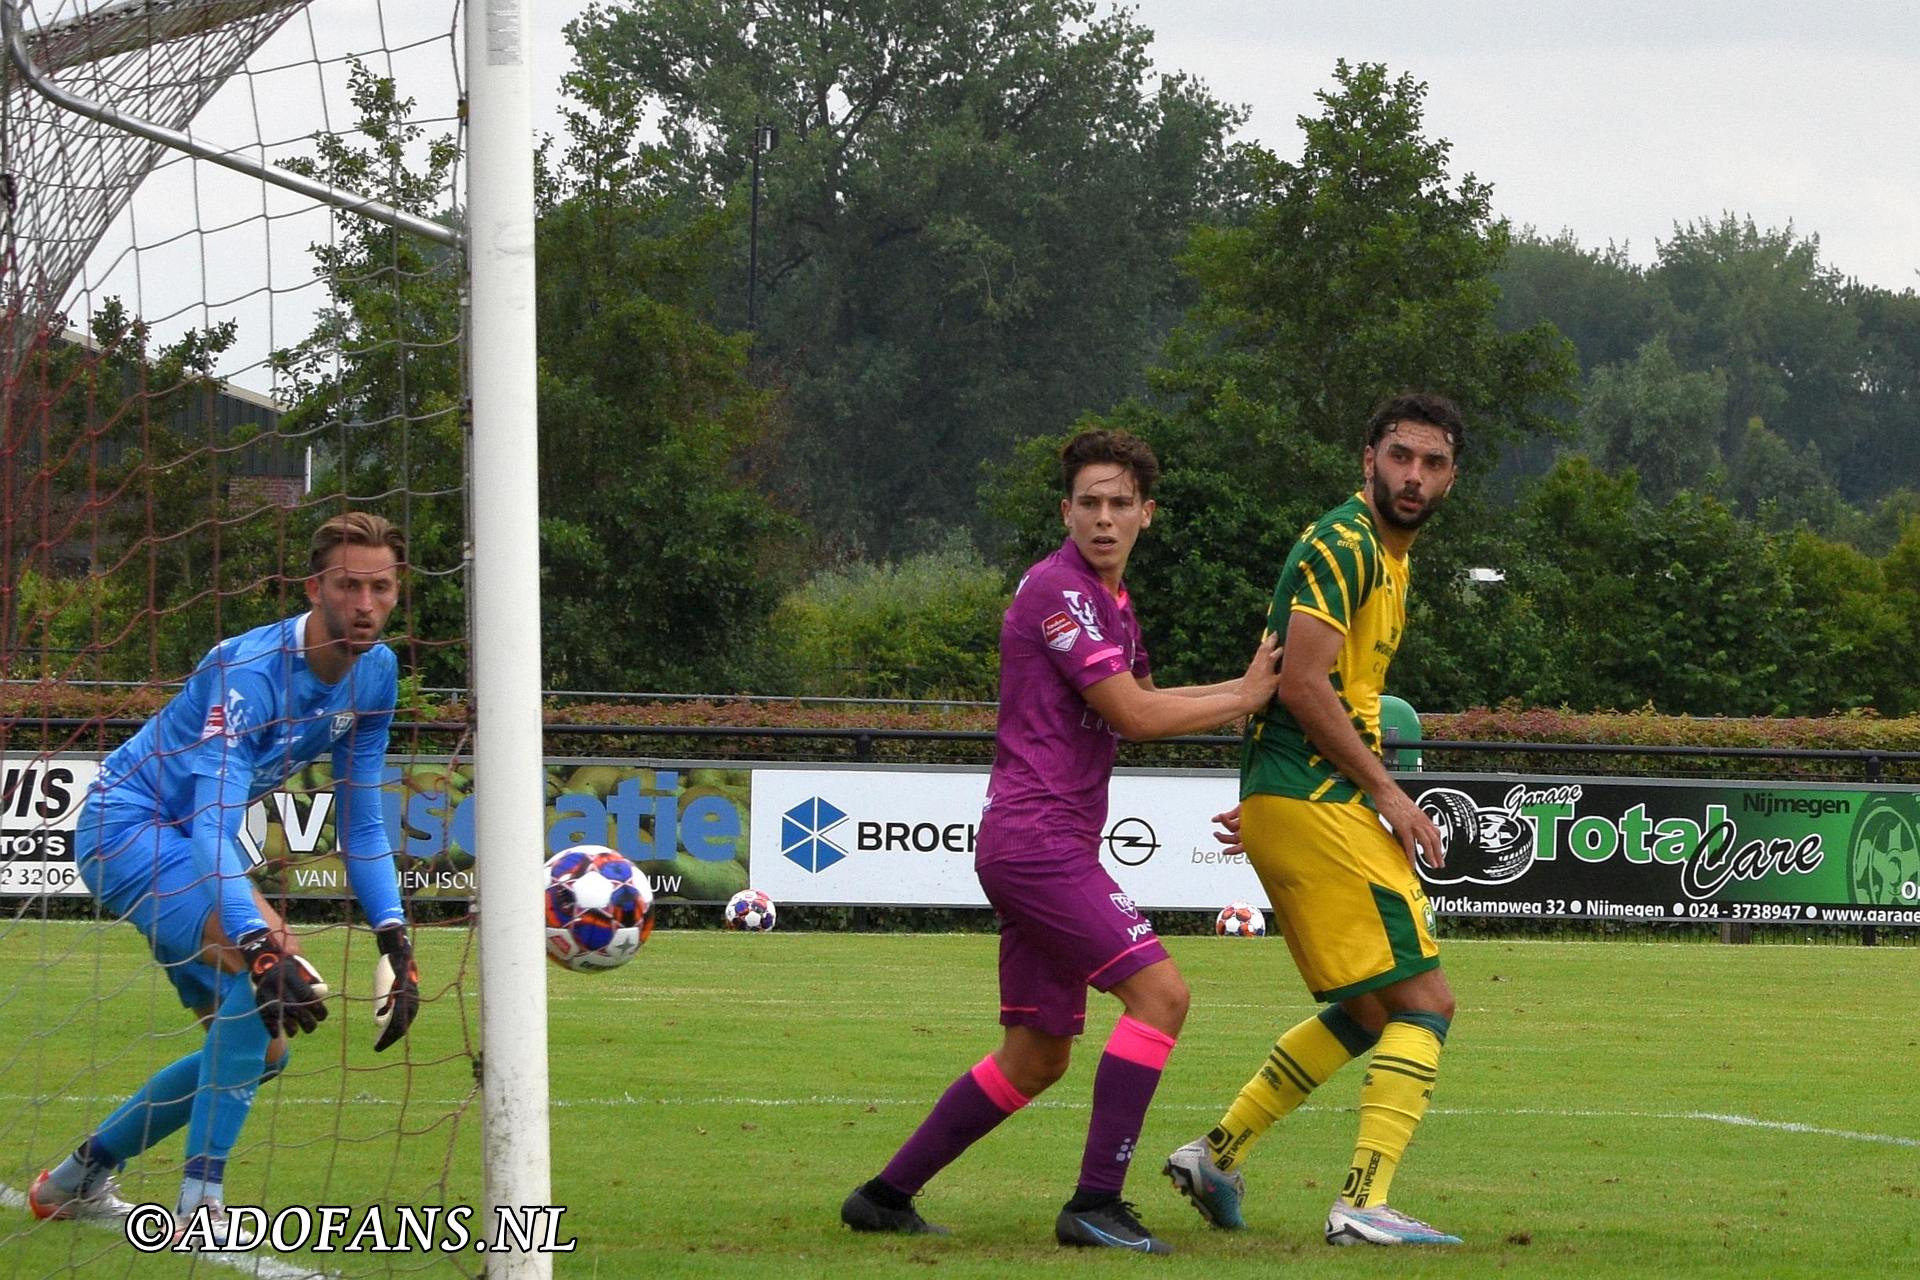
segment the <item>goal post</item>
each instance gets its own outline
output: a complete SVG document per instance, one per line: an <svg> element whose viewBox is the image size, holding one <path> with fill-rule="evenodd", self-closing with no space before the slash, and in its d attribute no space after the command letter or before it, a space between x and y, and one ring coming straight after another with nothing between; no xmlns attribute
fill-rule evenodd
<svg viewBox="0 0 1920 1280"><path fill-rule="evenodd" d="M342 0L2 0L6 121L0 155L6 405L4 551L7 607L37 591L30 630L43 639L31 671L50 687L86 677L129 633L112 612L137 608L152 635L292 602L304 568L287 535L300 522L233 485L247 450L304 456L309 488L317 452L330 460L333 488L308 503L314 512L365 502L438 501L449 486L403 473L410 466L448 465L406 435L410 422L464 423L465 467L451 550L416 572L467 585L465 637L412 637L417 650L464 648L471 729L473 835L479 1024L476 1070L483 1123L476 1170L490 1239L495 1208L545 1206L552 1200L548 1112L535 327L535 214L528 0L444 0L440 42L452 55L457 103L434 120L457 123L465 154L445 166L465 179L445 210L418 210L340 180L355 167L325 140L348 127L337 102L300 133L227 138L201 113L284 28L320 32L350 7ZM352 375L354 361L452 360L453 341L357 331L338 282L352 256L359 218L430 243L461 271L458 396L416 407L418 380L399 374L403 403L374 402ZM192 168L185 231L144 231L136 204L141 185L174 164L219 166L257 184L251 210L206 193ZM245 223L268 243L257 290L285 308L258 333L225 317L251 295L218 276L233 264L215 239ZM275 276L293 218L289 198L334 210L311 252L334 277L332 301L311 302L312 281L290 285ZM180 306L143 299L168 251L198 242L201 300ZM508 1247L461 1260L491 1277L534 1280L551 1275L551 1259L504 1231ZM306 1046L308 1073L339 1072L338 1107L351 1108L349 1050ZM205 506L179 511L179 485L156 499L156 475L207 474ZM146 537L99 531L113 502L145 501ZM194 574L202 543L212 546L214 581L162 600L164 573ZM171 441L172 421L219 391L223 407L205 413L205 438ZM345 59L315 45L307 78L337 96ZM220 353L247 340L265 345L236 372L268 388L223 382ZM86 730L42 730L39 751L85 744ZM21 659L11 611L0 628L0 669ZM13 783L23 737L0 729L0 759ZM13 925L32 917L0 897L0 955ZM156 696L186 671L157 660L148 678ZM61 435L46 424L78 400L86 420ZM416 17L428 0L368 0ZM395 296L419 283L395 258ZM254 121L277 104L251 86ZM97 983L88 999L109 1009L117 992ZM84 936L107 945L109 912ZM177 1032L132 1029L158 1047ZM339 340L331 353L295 325ZM269 600L268 576L297 584ZM238 582L221 580L223 547ZM57 990L50 963L34 980ZM318 156L294 145L310 131Z"/></svg>
<svg viewBox="0 0 1920 1280"><path fill-rule="evenodd" d="M547 1205L550 1187L543 899L545 843L539 631L533 156L525 0L470 0L467 27L469 134L468 254L471 288L473 635L476 770L487 778L510 780L477 792L477 838L484 848L509 854L478 859L487 1207ZM552 1260L541 1254L515 1254L501 1273L513 1277L546 1276Z"/></svg>

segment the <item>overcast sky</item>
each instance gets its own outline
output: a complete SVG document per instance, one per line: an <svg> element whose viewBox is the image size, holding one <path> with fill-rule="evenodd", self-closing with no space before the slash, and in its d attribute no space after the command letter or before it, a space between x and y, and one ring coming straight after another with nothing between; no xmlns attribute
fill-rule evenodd
<svg viewBox="0 0 1920 1280"><path fill-rule="evenodd" d="M1622 244L1643 264L1678 223L1734 214L1820 236L1823 261L1848 275L1894 290L1920 288L1920 119L1910 102L1920 79L1920 0L1846 0L1820 7L1769 0L1426 0L1136 0L1161 69L1187 71L1251 114L1243 133L1291 159L1301 146L1298 116L1320 114L1313 94L1329 87L1335 59L1382 61L1429 84L1426 133L1451 141L1453 179L1469 171L1493 186L1496 213L1549 235L1568 229L1587 247ZM102 298L121 297L166 335L232 318L241 336L219 371L265 392L264 352L304 337L323 298L305 246L328 237L327 215L304 199L177 157L147 178L73 294L76 323ZM193 126L222 145L308 138L318 121L343 119L345 65L338 52L386 44L399 53L375 61L420 102L429 135L449 130L454 107L449 22L456 0L330 0L310 7L253 59L254 75L236 77ZM559 81L571 60L560 30L586 0L528 0L536 131L559 132ZM317 51L332 82L323 116L312 68ZM129 228L137 225L142 252L123 252ZM38 0L42 19L70 0ZM243 217L247 208L272 210L273 220Z"/></svg>
<svg viewBox="0 0 1920 1280"><path fill-rule="evenodd" d="M1826 5L1757 0L1136 0L1139 22L1154 31L1156 63L1199 76L1221 98L1251 109L1244 134L1290 159L1300 151L1299 115L1319 113L1314 93L1330 86L1334 60L1379 61L1428 83L1427 134L1451 141L1454 177L1469 171L1493 186L1497 213L1550 234L1569 228L1584 245L1624 244L1643 263L1679 223L1731 213L1820 236L1823 260L1849 275L1895 290L1920 287L1920 125L1912 94L1920 79L1920 0L1840 0ZM569 63L559 27L586 6L578 0L530 0L536 23L535 89L545 127L556 130L553 87Z"/></svg>

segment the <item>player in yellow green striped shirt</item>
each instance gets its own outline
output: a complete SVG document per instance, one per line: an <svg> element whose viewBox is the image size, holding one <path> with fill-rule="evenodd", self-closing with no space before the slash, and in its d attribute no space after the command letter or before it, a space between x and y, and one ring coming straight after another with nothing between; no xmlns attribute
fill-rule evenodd
<svg viewBox="0 0 1920 1280"><path fill-rule="evenodd" d="M1431 908L1414 867L1416 857L1440 866L1445 854L1437 828L1387 772L1380 756L1379 698L1405 626L1409 547L1455 483L1465 428L1457 408L1443 397L1410 393L1385 401L1369 421L1361 491L1307 526L1285 562L1268 615L1267 631L1286 637L1278 700L1250 721L1243 744L1241 807L1221 818L1261 878L1301 975L1326 1010L1286 1031L1213 1130L1170 1155L1165 1171L1210 1224L1241 1228L1242 1164L1255 1140L1347 1061L1372 1052L1361 1090L1359 1136L1342 1191L1329 1213L1324 1232L1329 1244L1458 1244L1461 1240L1389 1207L1387 1198L1398 1164L1429 1103L1454 1005L1432 934Z"/></svg>

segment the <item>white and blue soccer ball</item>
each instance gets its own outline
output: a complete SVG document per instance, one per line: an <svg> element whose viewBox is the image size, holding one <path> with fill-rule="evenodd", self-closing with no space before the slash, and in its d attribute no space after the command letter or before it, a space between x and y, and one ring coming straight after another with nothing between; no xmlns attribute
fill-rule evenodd
<svg viewBox="0 0 1920 1280"><path fill-rule="evenodd" d="M654 898L648 878L633 863L613 849L597 845L576 845L560 851L548 860L545 894L547 951L553 962L575 971L594 971L615 968L629 962L649 936L654 922Z"/></svg>
<svg viewBox="0 0 1920 1280"><path fill-rule="evenodd" d="M1223 908L1217 916L1215 932L1218 936L1231 937L1261 937L1265 935L1266 925L1263 913L1250 903L1236 901Z"/></svg>
<svg viewBox="0 0 1920 1280"><path fill-rule="evenodd" d="M726 929L749 932L771 931L776 925L777 913L775 905L768 895L758 890L750 888L734 894L724 907L723 923Z"/></svg>

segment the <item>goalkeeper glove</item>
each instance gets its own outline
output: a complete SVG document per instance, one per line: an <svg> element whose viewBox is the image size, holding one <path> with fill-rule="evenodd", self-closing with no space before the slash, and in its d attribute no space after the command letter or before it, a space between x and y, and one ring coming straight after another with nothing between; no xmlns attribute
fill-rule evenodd
<svg viewBox="0 0 1920 1280"><path fill-rule="evenodd" d="M374 1020L378 1035L375 1045L376 1052L386 1050L405 1036L419 1009L419 975L405 925L392 925L376 929L375 936L381 955L376 967L374 983Z"/></svg>
<svg viewBox="0 0 1920 1280"><path fill-rule="evenodd" d="M243 957L255 994L257 1010L270 1034L292 1036L300 1032L312 1032L329 1014L323 1002L330 991L316 968L303 957L283 951L273 941L269 931L262 929L240 938L236 944Z"/></svg>

